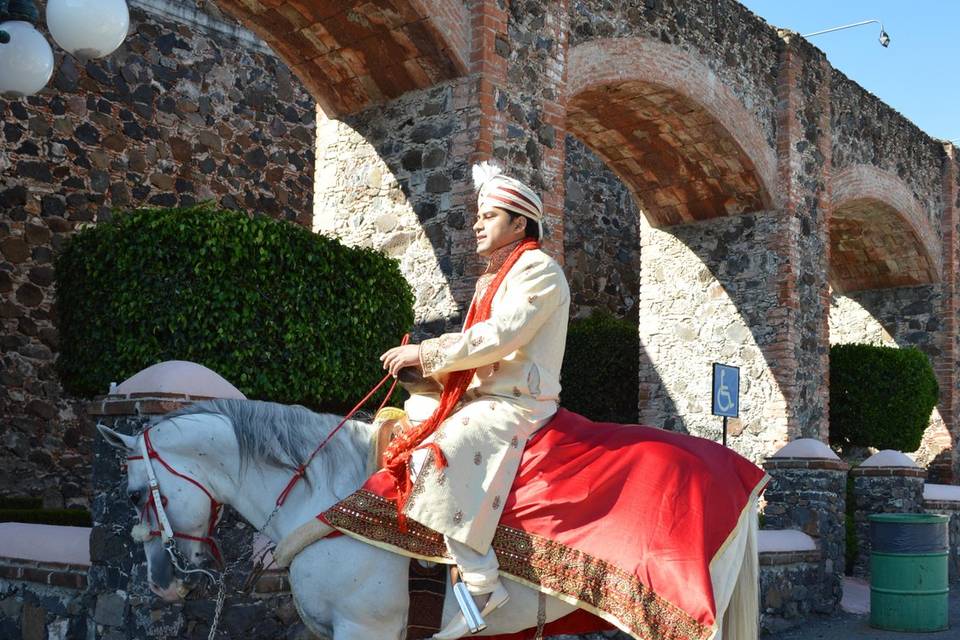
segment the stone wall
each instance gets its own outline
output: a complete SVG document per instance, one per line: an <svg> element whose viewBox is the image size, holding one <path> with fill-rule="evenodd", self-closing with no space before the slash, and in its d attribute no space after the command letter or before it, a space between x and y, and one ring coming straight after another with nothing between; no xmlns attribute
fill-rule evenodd
<svg viewBox="0 0 960 640"><path fill-rule="evenodd" d="M643 423L678 430L719 441L721 436L721 419L711 415L711 363L718 362L740 367L740 419L731 420L728 443L741 454L758 461L787 442L785 404L769 347L776 335L775 326L786 314L778 304L776 275L783 264L777 243L780 218L776 213L758 213L656 230L641 220L641 279L639 309L639 327L641 343L640 390L640 418Z"/></svg>
<svg viewBox="0 0 960 640"><path fill-rule="evenodd" d="M313 186L315 104L284 64L262 47L224 33L238 33L237 28L190 8L154 0L150 4L182 14L177 22L166 13L149 13L135 4L131 8L131 32L125 43L108 58L81 64L58 49L53 81L40 95L18 100L0 100L3 143L0 147L0 291L4 296L0 314L3 325L2 385L0 395L0 494L46 495L48 506L87 504L90 429L80 421L80 403L63 392L53 366L58 351L53 264L56 254L77 228L110 219L113 212L143 206L176 206L211 200L223 205L309 225Z"/></svg>
<svg viewBox="0 0 960 640"><path fill-rule="evenodd" d="M924 513L923 490L926 474L924 470L917 468L862 466L852 469L854 503L853 516L858 544L858 552L852 571L854 575L864 576L869 574L871 546L869 515L883 513Z"/></svg>
<svg viewBox="0 0 960 640"><path fill-rule="evenodd" d="M621 317L636 319L641 266L640 245L640 211L632 194L595 154L576 138L568 135L566 139L566 157L564 219L564 267L571 289L571 317L586 317L595 309L603 309Z"/></svg>
<svg viewBox="0 0 960 640"><path fill-rule="evenodd" d="M83 590L86 585L86 568L34 562L22 562L0 559L0 637L11 639L15 638L55 640L69 640L86 637L87 625L83 609Z"/></svg>
<svg viewBox="0 0 960 640"><path fill-rule="evenodd" d="M399 260L401 270L414 290L416 321L420 335L432 335L459 325L461 309L472 297L472 276L478 275L474 235L471 228L476 209L467 202L473 192L469 169L463 161L468 133L462 129L462 123L477 119L476 108L469 105L471 85L463 81L452 81L427 90L408 93L386 105L375 107L338 121L320 117L317 133L317 163L313 226L316 232L334 236L349 245L373 247Z"/></svg>
<svg viewBox="0 0 960 640"><path fill-rule="evenodd" d="M760 553L759 559L760 633L773 633L796 626L817 610L819 595L822 590L822 575L819 551L797 551L793 552L782 552Z"/></svg>
<svg viewBox="0 0 960 640"><path fill-rule="evenodd" d="M94 638L129 639L175 635L179 637L206 638L213 618L216 590L213 585L203 597L165 606L149 591L143 546L133 541L129 533L136 519L135 511L128 508L127 483L121 464L123 455L98 436L94 445L93 478L94 497L92 511L94 525L90 539L90 566L79 614L85 616ZM216 533L227 568L225 580L227 596L220 624L227 637L252 637L276 640L307 636L292 602L284 572L275 572L260 579L250 593L242 593L242 587L252 568L254 529L227 507ZM152 416L174 410L189 403L169 398L154 400L148 398L136 401L142 415L126 415L130 401L107 402L89 409L108 426L127 436L139 432Z"/></svg>
<svg viewBox="0 0 960 640"><path fill-rule="evenodd" d="M949 561L948 572L950 583L960 583L960 501L950 500L924 500L923 511L927 513L946 515L951 518L948 526L949 546Z"/></svg>
<svg viewBox="0 0 960 640"><path fill-rule="evenodd" d="M845 562L845 521L847 465L839 460L831 460L796 458L769 458L763 465L772 478L765 492L764 529L794 529L804 532L816 541L820 554L817 580L804 582L814 593L805 594L810 600L810 610L820 613L831 613L839 603L842 596L842 580Z"/></svg>
<svg viewBox="0 0 960 640"><path fill-rule="evenodd" d="M939 284L834 294L831 300L830 319L830 344L866 343L886 346L915 347L927 354L933 364L938 363L944 354L945 319L941 313L943 298L942 289ZM952 440L939 409L935 407L919 449L908 454L924 467L934 463L934 470L944 466L934 462L940 455L949 458ZM940 479L934 474L930 481ZM941 388L945 381L940 380Z"/></svg>
<svg viewBox="0 0 960 640"><path fill-rule="evenodd" d="M944 204L941 174L945 156L943 145L926 134L914 124L836 69L831 69L831 120L833 165L836 172L853 165L868 165L896 175L905 182L923 208L926 222L933 231L937 241L942 240L941 217Z"/></svg>
<svg viewBox="0 0 960 640"><path fill-rule="evenodd" d="M788 399L788 429L791 438L804 437L826 440L828 435L829 363L829 338L828 334L830 246L829 241L830 210L828 177L832 166L829 132L830 68L825 56L820 50L792 35L787 35L781 56L778 90L781 100L778 147L779 172L786 216L781 228L780 250L785 254L784 268L780 275L780 303L788 312L788 319L783 324L779 348L786 351L788 361L781 371L784 393Z"/></svg>

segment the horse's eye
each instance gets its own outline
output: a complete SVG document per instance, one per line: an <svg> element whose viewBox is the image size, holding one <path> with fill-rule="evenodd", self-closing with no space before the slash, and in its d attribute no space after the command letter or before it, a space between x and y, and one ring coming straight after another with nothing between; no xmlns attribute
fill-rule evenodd
<svg viewBox="0 0 960 640"><path fill-rule="evenodd" d="M138 506L141 499L141 492L137 491L129 492L129 499L134 506Z"/></svg>

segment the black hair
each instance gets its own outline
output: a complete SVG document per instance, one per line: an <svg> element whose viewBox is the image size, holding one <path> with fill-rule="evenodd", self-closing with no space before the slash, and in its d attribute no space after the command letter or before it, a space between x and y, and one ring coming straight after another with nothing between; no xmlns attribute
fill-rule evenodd
<svg viewBox="0 0 960 640"><path fill-rule="evenodd" d="M539 223L532 218L510 211L506 211L510 217L511 222L519 216L524 217L526 221L525 234L525 238L531 238L536 240L540 239Z"/></svg>

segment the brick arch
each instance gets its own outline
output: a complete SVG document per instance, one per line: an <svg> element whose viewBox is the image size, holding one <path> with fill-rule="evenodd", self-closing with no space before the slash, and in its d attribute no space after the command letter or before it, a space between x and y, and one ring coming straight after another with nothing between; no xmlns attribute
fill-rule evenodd
<svg viewBox="0 0 960 640"><path fill-rule="evenodd" d="M632 190L653 223L660 226L772 208L777 162L775 153L754 116L705 63L688 51L646 37L597 39L570 49L567 77L567 130L593 148Z"/></svg>
<svg viewBox="0 0 960 640"><path fill-rule="evenodd" d="M216 0L218 5L265 41L302 81L327 116L345 115L397 97L411 90L422 89L466 73L468 69L471 28L470 14L463 0L319 0L309 2L291 0Z"/></svg>
<svg viewBox="0 0 960 640"><path fill-rule="evenodd" d="M830 274L832 286L838 293L934 283L938 281L942 258L935 230L931 228L923 209L908 187L895 175L868 165L856 165L844 169L831 179L831 205L830 232L831 254Z"/></svg>

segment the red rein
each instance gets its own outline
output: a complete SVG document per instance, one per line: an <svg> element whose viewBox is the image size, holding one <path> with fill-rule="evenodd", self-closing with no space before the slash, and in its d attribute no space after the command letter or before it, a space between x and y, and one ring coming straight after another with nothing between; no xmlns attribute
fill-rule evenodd
<svg viewBox="0 0 960 640"><path fill-rule="evenodd" d="M210 501L211 507L206 536L194 536L180 532L173 531L174 538L191 540L207 544L210 548L213 556L219 565L223 567L223 558L216 542L212 536L223 506L213 496L203 485L194 479L178 472L163 459L153 446L147 429L142 433L147 449L149 458L157 461L170 473L191 483L203 491ZM151 509L158 528L160 521L154 497L152 492L148 492L148 498L141 512L141 519L146 518ZM148 531L151 537L161 537L161 531L157 529ZM144 456L128 456L127 461L142 460ZM161 496L161 506L166 508L167 502L166 496Z"/></svg>
<svg viewBox="0 0 960 640"><path fill-rule="evenodd" d="M210 499L211 509L206 536L194 536L180 532L173 531L174 538L197 541L207 544L219 565L223 567L223 558L216 542L212 536L223 507L203 485L194 479L178 472L162 458L153 446L147 428L142 435L147 448L149 458L157 460L168 472L195 485ZM296 484L305 474L308 466L313 459L332 438L335 434L369 399L376 391L380 389L391 376L387 374L340 422L315 449L304 463L300 465L277 499L276 504L277 509L282 506ZM157 506L152 492L148 492L148 498L141 511L141 520L149 519L149 512L153 511L153 517L159 527L160 520L157 510ZM397 383L395 379L378 410L383 408L391 396ZM152 528L149 532L150 537L161 537L161 530ZM126 461L142 460L144 456L128 456ZM161 495L161 507L167 507L167 498ZM407 344L409 340L409 333L403 337L401 344Z"/></svg>

